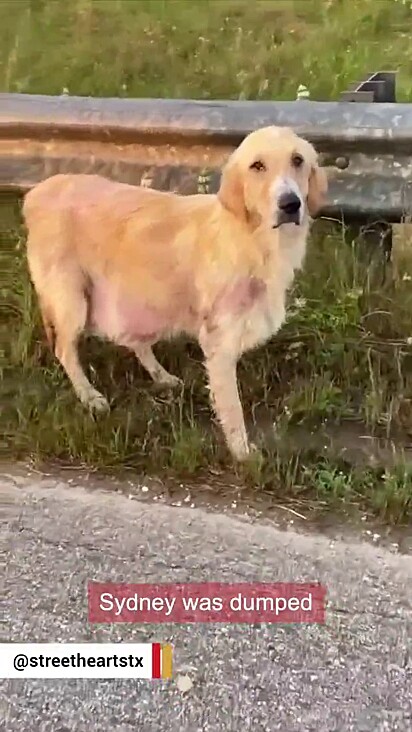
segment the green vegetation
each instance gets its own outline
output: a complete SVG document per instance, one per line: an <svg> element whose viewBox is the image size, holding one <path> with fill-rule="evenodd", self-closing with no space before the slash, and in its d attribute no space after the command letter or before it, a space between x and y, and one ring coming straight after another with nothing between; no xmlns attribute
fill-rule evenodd
<svg viewBox="0 0 412 732"><path fill-rule="evenodd" d="M185 378L182 393L159 393L130 354L110 345L90 341L83 348L92 379L112 401L112 413L95 421L78 404L65 376L45 347L36 304L27 275L24 257L24 237L16 201L0 201L0 267L3 274L0 331L2 409L0 447L3 455L54 461L109 470L127 466L137 471L181 479L227 482L243 485L251 503L258 491L271 502L320 511L359 508L385 521L402 524L412 517L412 474L407 447L412 423L412 270L407 227L398 228L392 267L385 266L378 256L368 259L355 242L348 244L340 227L324 221L315 225L305 270L291 293L288 322L272 343L241 360L239 375L245 409L256 440L265 436L263 452L242 468L233 468L220 439L220 432L212 426L201 355L195 344L183 342L158 346L159 359L172 372ZM202 98L293 99L300 83L307 85L314 99L331 99L366 72L384 67L399 69L398 99L412 99L412 12L410 4L388 0L273 2L126 0L55 2L3 0L0 4L0 87L1 91L58 94L66 87L70 94L109 96L158 96Z"/></svg>
<svg viewBox="0 0 412 732"><path fill-rule="evenodd" d="M354 3L343 0L214 0L52 0L3 0L0 4L0 51L1 55L0 89L15 92L59 94L66 87L71 94L103 96L168 96L193 98L292 99L300 82L309 87L314 97L327 100L333 98L360 75L382 67L399 69L399 98L410 99L412 90L411 4L393 0L358 0Z"/></svg>

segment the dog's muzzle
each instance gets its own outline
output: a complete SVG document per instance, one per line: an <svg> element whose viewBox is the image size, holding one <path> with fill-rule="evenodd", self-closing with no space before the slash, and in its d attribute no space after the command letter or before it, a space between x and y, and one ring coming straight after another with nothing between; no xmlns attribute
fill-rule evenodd
<svg viewBox="0 0 412 732"><path fill-rule="evenodd" d="M291 223L296 225L300 225L300 211L302 203L300 197L292 191L281 194L278 200L278 217L277 226L281 226L283 224Z"/></svg>

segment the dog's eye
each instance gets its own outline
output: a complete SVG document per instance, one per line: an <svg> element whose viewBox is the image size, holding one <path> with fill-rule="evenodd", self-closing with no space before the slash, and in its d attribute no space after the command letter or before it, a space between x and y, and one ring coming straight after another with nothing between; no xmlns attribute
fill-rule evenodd
<svg viewBox="0 0 412 732"><path fill-rule="evenodd" d="M304 160L302 156L298 153L294 153L292 156L291 160L293 167L298 168L300 168L303 164Z"/></svg>
<svg viewBox="0 0 412 732"><path fill-rule="evenodd" d="M263 162L259 160L256 161L250 165L250 168L251 170L262 171L266 170L266 168Z"/></svg>

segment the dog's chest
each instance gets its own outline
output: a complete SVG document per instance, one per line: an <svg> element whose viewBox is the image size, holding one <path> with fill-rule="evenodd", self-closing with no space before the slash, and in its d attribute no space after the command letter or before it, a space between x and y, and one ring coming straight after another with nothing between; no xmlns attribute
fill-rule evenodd
<svg viewBox="0 0 412 732"><path fill-rule="evenodd" d="M277 290L267 285L264 295L256 299L253 303L244 313L239 320L240 336L240 351L244 352L266 342L279 330L285 318L285 289Z"/></svg>
<svg viewBox="0 0 412 732"><path fill-rule="evenodd" d="M273 281L266 281L262 278L252 276L240 278L223 290L216 300L209 317L209 334L213 341L215 332L218 339L224 333L225 340L232 342L232 349L240 353L244 352L269 339L280 328L285 316L285 287L283 282Z"/></svg>

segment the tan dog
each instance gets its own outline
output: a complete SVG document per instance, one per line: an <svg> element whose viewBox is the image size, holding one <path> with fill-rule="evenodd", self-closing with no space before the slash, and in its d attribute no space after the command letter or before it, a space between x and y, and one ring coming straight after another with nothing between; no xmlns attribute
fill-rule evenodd
<svg viewBox="0 0 412 732"><path fill-rule="evenodd" d="M26 197L23 211L28 229L27 253L31 276L39 298L42 315L49 342L55 337L55 352L81 401L93 409L107 409L107 400L91 386L79 362L77 343L82 332L89 331L132 349L154 381L172 385L180 382L160 365L151 348L156 341L184 332L197 338L204 353L212 399L232 455L241 460L248 455L249 447L237 385L236 364L242 353L268 340L280 327L285 317L285 295L304 257L310 219L320 207L327 187L325 173L318 167L315 149L287 128L266 127L250 134L233 153L224 168L219 193L185 196L117 183L95 175L56 175L37 185Z"/></svg>

